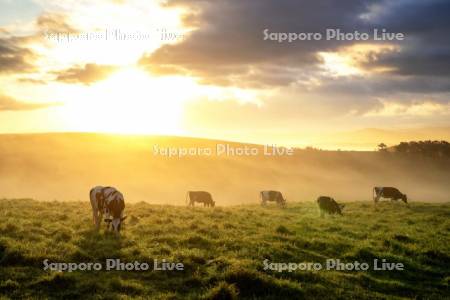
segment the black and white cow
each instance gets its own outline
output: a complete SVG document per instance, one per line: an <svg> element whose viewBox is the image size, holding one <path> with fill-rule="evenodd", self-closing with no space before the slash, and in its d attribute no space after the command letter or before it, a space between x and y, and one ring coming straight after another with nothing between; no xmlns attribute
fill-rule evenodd
<svg viewBox="0 0 450 300"><path fill-rule="evenodd" d="M121 224L126 217L123 216L125 205L124 198L122 194L116 189L112 187L107 187L97 186L92 188L90 192L90 200L93 212L93 220L97 230L100 228L100 224L104 214L105 214L105 222L107 222L107 230L111 226L113 231L119 233L121 228Z"/></svg>
<svg viewBox="0 0 450 300"><path fill-rule="evenodd" d="M323 217L325 212L326 213L332 215L337 214L342 215L342 211L345 206L345 204L338 204L333 198L326 196L319 196L317 200L318 205L320 210L320 214L322 218Z"/></svg>
<svg viewBox="0 0 450 300"><path fill-rule="evenodd" d="M381 198L387 198L395 201L400 200L401 200L406 203L407 203L407 198L406 194L401 193L397 188L391 187L374 187L373 192L373 199L376 204L380 199Z"/></svg>
<svg viewBox="0 0 450 300"><path fill-rule="evenodd" d="M215 200L214 202L210 193L205 191L188 191L186 197L189 202L188 206L195 206L195 202L202 203L206 207L215 207Z"/></svg>
<svg viewBox="0 0 450 300"><path fill-rule="evenodd" d="M286 205L286 200L283 196L281 192L277 191L270 190L266 191L261 191L260 194L261 201L261 205L265 206L267 203L268 202L275 202L279 205L283 207Z"/></svg>

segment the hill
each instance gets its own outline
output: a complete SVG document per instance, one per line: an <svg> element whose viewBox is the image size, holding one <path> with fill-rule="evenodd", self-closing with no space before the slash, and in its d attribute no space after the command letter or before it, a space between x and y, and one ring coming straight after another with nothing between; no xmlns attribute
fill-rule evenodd
<svg viewBox="0 0 450 300"><path fill-rule="evenodd" d="M221 141L179 137L107 135L99 134L61 133L50 134L0 135L0 197L11 198L32 198L44 200L74 200L87 201L90 188L97 185L109 185L117 187L125 196L127 202L147 201L151 203L184 204L187 190L206 190L211 192L219 206L257 203L260 190L274 189L282 191L289 202L312 201L320 195L330 195L341 201L372 201L372 187L377 186L396 186L413 201L447 201L450 193L450 162L446 160L434 160L417 157L406 157L389 153L341 151L296 150L292 155L270 156L264 155L262 146ZM215 155L218 144L232 149L257 148L257 155ZM194 155L174 155L170 157L162 153L168 149L193 149L197 151ZM210 149L213 153L202 153L203 149Z"/></svg>
<svg viewBox="0 0 450 300"><path fill-rule="evenodd" d="M210 209L152 205L140 203L126 205L128 217L121 238L102 232L93 231L90 207L86 202L41 202L30 200L0 200L2 219L0 226L0 298L87 299L236 299L236 295L243 299L443 299L449 296L450 260L450 205L415 203L408 206L400 203L383 202L375 209L372 204L358 202L348 203L343 216L320 218L315 203L290 204L286 210L271 206L265 208L252 205ZM43 268L66 263L89 263L100 263L103 269L86 271L58 272ZM322 264L321 270L300 270L280 272L270 267L270 263ZM112 270L106 271L106 259L119 259L123 263L151 264L150 270L117 270L118 266L112 266ZM327 259L339 260L343 263L368 263L368 270L338 270L334 267L325 268ZM175 271L152 270L155 258L160 263L164 260L183 264L183 270ZM374 270L374 259L403 265L404 270Z"/></svg>
<svg viewBox="0 0 450 300"><path fill-rule="evenodd" d="M378 144L383 142L389 146L392 146L403 142L425 140L450 140L450 127L424 127L426 128L394 129L395 128L390 129L368 128L351 131L341 131L332 133L328 133L312 136L304 137L308 140L308 144L325 149L334 149L338 148L343 149L353 149L369 151L374 150Z"/></svg>

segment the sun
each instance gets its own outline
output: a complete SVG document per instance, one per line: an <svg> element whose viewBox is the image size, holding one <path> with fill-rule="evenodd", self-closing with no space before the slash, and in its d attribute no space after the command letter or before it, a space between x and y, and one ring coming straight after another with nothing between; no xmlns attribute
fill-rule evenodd
<svg viewBox="0 0 450 300"><path fill-rule="evenodd" d="M78 92L78 98L66 104L65 110L68 123L72 130L133 134L180 134L182 130L181 125L184 102L188 100L190 95L194 94L196 86L194 82L187 78L170 77L164 78L154 78L144 71L132 67L123 69L104 81L92 86L86 87Z"/></svg>

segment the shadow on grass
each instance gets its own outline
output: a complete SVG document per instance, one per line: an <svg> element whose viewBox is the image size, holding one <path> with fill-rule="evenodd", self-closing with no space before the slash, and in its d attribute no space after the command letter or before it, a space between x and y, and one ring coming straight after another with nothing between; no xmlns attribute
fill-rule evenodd
<svg viewBox="0 0 450 300"><path fill-rule="evenodd" d="M88 230L81 233L81 237L75 244L77 247L76 251L72 253L71 258L73 260L76 262L82 262L87 260L94 261L104 262L108 258L125 258L122 250L124 241L122 237L110 232L99 232L95 230Z"/></svg>
<svg viewBox="0 0 450 300"><path fill-rule="evenodd" d="M388 254L379 255L369 248L362 248L347 257L347 261L352 261L367 262L371 267L365 273L360 273L357 277L360 284L365 288L384 294L406 297L411 297L424 296L445 292L446 287L442 280L448 275L449 266L448 256L442 253L440 255L434 256L428 252L423 253L418 256L409 258L405 257L395 256ZM386 270L373 270L374 259L378 259L378 266L380 266L382 258L389 262L402 263L405 269L392 271ZM430 268L430 264L429 260L434 260L435 263L440 263L439 267Z"/></svg>

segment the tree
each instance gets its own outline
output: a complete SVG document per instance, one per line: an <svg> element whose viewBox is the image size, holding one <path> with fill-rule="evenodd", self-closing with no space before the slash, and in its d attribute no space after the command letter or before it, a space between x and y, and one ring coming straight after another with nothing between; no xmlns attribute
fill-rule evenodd
<svg viewBox="0 0 450 300"><path fill-rule="evenodd" d="M387 145L383 143L380 143L378 146L378 151L382 152L386 152L387 150Z"/></svg>

